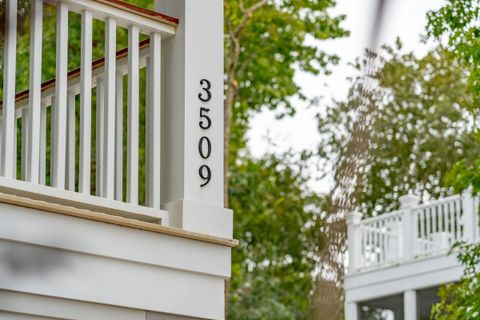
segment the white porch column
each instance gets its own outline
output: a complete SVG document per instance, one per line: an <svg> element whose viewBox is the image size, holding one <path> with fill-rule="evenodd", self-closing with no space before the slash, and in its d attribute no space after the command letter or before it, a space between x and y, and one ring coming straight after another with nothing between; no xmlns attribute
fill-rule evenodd
<svg viewBox="0 0 480 320"><path fill-rule="evenodd" d="M417 320L418 315L417 314L417 300L416 291L414 290L409 290L404 292L404 319L407 320Z"/></svg>
<svg viewBox="0 0 480 320"><path fill-rule="evenodd" d="M354 302L347 302L345 305L345 320L360 320L359 312L358 308L358 304Z"/></svg>
<svg viewBox="0 0 480 320"><path fill-rule="evenodd" d="M407 260L411 259L414 253L414 248L417 236L417 232L416 221L414 218L412 208L420 203L420 198L414 195L409 194L399 197L400 205L400 209L404 211L402 218L402 232L401 236L402 242L401 244L402 248L403 259Z"/></svg>
<svg viewBox="0 0 480 320"><path fill-rule="evenodd" d="M155 0L157 11L180 19L176 35L163 42L162 61L162 115L162 186L162 207L170 212L170 225L184 229L228 238L232 238L233 220L232 211L223 208L223 77L223 0Z"/></svg>

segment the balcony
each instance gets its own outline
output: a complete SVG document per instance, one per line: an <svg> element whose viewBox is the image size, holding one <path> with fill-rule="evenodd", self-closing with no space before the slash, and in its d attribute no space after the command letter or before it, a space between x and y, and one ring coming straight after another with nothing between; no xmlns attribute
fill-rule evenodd
<svg viewBox="0 0 480 320"><path fill-rule="evenodd" d="M156 11L146 10L119 0L6 0L4 38L3 90L0 127L0 287L0 318L22 318L109 319L224 318L224 282L230 275L230 251L238 242L232 239L233 212L223 207L223 29L222 0L212 0L207 7L197 0L155 0ZM22 54L18 30L24 21L28 21L28 60ZM202 109L209 126L199 125L198 109ZM79 65L71 66L71 52L79 52ZM45 43L55 43L52 52L45 52ZM55 32L45 33L46 25L55 26ZM28 83L27 90L19 90L17 83ZM25 4L29 5L28 18L22 16ZM53 69L54 76L44 82L45 75ZM100 33L102 54L98 57ZM78 23L79 29L72 28L72 21Z"/></svg>
<svg viewBox="0 0 480 320"><path fill-rule="evenodd" d="M439 285L460 280L463 268L449 252L453 244L460 241L475 242L479 240L479 196L473 196L470 189L460 195L456 195L420 204L420 199L412 195L407 195L400 198L400 210L361 220L361 214L354 213L347 216L349 264L345 282L346 296L346 320L360 319L358 306L382 307L395 311L395 318L417 319L419 313L428 318L431 304L436 298L436 291ZM430 297L424 299L419 297Z"/></svg>
<svg viewBox="0 0 480 320"><path fill-rule="evenodd" d="M348 227L350 258L350 264L349 269L350 273L354 273L382 268L411 261L447 254L454 243L461 241L468 241L473 242L477 240L479 235L478 213L479 197L473 195L468 191L463 194L440 199L420 205L417 197L408 195L401 198L401 208L396 211L361 220L361 216L357 214L349 215Z"/></svg>

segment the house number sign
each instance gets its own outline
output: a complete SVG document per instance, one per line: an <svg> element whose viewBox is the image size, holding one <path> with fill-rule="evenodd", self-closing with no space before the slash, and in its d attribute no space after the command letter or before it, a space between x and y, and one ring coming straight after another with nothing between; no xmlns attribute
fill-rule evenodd
<svg viewBox="0 0 480 320"><path fill-rule="evenodd" d="M212 124L212 120L208 115L210 108L206 104L210 101L212 97L211 88L211 82L205 78L200 81L201 91L198 95L199 100L202 102L203 106L200 107L199 111L199 127L203 130L204 134L200 138L198 142L198 151L201 158L205 160L209 159L211 155L212 149L211 141L206 135ZM198 173L203 182L199 185L202 187L206 186L211 180L212 174L211 170L209 166L204 164L199 167Z"/></svg>

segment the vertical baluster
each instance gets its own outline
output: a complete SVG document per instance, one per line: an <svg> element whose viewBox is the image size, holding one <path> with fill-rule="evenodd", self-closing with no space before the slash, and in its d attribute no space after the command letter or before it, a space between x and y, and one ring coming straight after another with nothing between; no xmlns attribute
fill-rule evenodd
<svg viewBox="0 0 480 320"><path fill-rule="evenodd" d="M449 229L451 236L452 234L452 238L455 242L456 237L455 232L455 218L453 208L453 203L454 202L450 201L448 203L448 211Z"/></svg>
<svg viewBox="0 0 480 320"><path fill-rule="evenodd" d="M14 130L15 134L13 139L14 145L13 143L14 149L14 159L13 166L14 178L17 179L17 156L18 140L17 142L18 136L18 120L16 115L14 118Z"/></svg>
<svg viewBox="0 0 480 320"><path fill-rule="evenodd" d="M53 170L52 174L54 187L63 189L65 185L65 160L64 151L66 147L66 134L67 106L67 91L68 85L67 81L68 61L68 5L62 2L57 2L57 21L56 48L57 52L56 57L56 76L55 97L56 99L54 111L54 123L55 121L53 140L52 146L54 151L53 154Z"/></svg>
<svg viewBox="0 0 480 320"><path fill-rule="evenodd" d="M23 181L28 181L28 170L29 172L28 163L28 157L29 159L28 153L29 149L28 145L29 133L29 123L30 113L26 106L21 110L21 121L22 125L21 136L22 141L21 160L21 177Z"/></svg>
<svg viewBox="0 0 480 320"><path fill-rule="evenodd" d="M437 207L436 205L431 207L432 219L432 234L437 232L437 225L438 211L437 213L438 205Z"/></svg>
<svg viewBox="0 0 480 320"><path fill-rule="evenodd" d="M2 144L3 138L2 140L3 132L3 128L4 127L0 128L0 175L2 175L2 165L1 165L3 157L3 148ZM0 109L0 124L4 125L3 124L3 115L2 117L3 111L3 109L4 108Z"/></svg>
<svg viewBox="0 0 480 320"><path fill-rule="evenodd" d="M385 260L385 234L386 230L385 229L386 221L384 220L382 220L381 225L381 248L380 246L381 252L381 261L384 262Z"/></svg>
<svg viewBox="0 0 480 320"><path fill-rule="evenodd" d="M42 36L43 0L32 0L31 17L30 42L30 67L29 96L28 143L29 148L27 162L28 169L27 172L27 180L35 184L39 184L39 168L41 136L40 134L41 108L41 83L42 61Z"/></svg>
<svg viewBox="0 0 480 320"><path fill-rule="evenodd" d="M127 138L127 202L137 204L138 202L138 159L139 137L139 31L137 27L132 25L129 29L128 38L129 45L128 48L128 113Z"/></svg>
<svg viewBox="0 0 480 320"><path fill-rule="evenodd" d="M427 217L426 222L426 233L428 246L427 251L430 251L432 246L431 241L432 241L431 234L431 225L432 221L431 214L431 207L425 208Z"/></svg>
<svg viewBox="0 0 480 320"><path fill-rule="evenodd" d="M367 259L366 260L367 244L367 233L366 229L364 225L361 226L362 234L362 244L361 265L362 267L365 266Z"/></svg>
<svg viewBox="0 0 480 320"><path fill-rule="evenodd" d="M54 95L51 100L50 109L50 171L49 175L50 181L50 186L52 186L53 182L52 178L54 169L54 161L53 161L55 149L54 150L54 145L55 125L56 127L55 119L54 115L56 107L55 106L56 100Z"/></svg>
<svg viewBox="0 0 480 320"><path fill-rule="evenodd" d="M67 120L67 137L66 160L66 183L65 188L71 191L75 191L75 170L76 160L75 153L76 141L75 136L76 130L75 126L76 96L73 92L68 92L68 97Z"/></svg>
<svg viewBox="0 0 480 320"><path fill-rule="evenodd" d="M417 254L418 253L419 237L419 211L417 208L412 215L413 219L413 226L412 235L413 239L412 243L413 243L412 247L413 255Z"/></svg>
<svg viewBox="0 0 480 320"><path fill-rule="evenodd" d="M39 183L45 186L46 182L46 154L47 132L47 105L44 103L42 103L40 114L40 133L39 168Z"/></svg>
<svg viewBox="0 0 480 320"><path fill-rule="evenodd" d="M116 141L115 150L115 199L121 201L123 200L123 75L118 72L116 82L116 130L115 137Z"/></svg>
<svg viewBox="0 0 480 320"><path fill-rule="evenodd" d="M115 169L115 98L116 62L116 20L111 18L107 18L105 24L105 96L104 131L104 155L103 159L104 163L103 174L103 196L109 199L114 199L114 191L115 181L114 177Z"/></svg>
<svg viewBox="0 0 480 320"><path fill-rule="evenodd" d="M455 202L454 200L455 216L456 224L455 222L456 228L457 240L462 240L463 238L462 228L461 223L462 219L461 214L461 209L462 207L460 201L462 200L456 200Z"/></svg>
<svg viewBox="0 0 480 320"><path fill-rule="evenodd" d="M80 101L81 105L80 124L80 146L79 150L80 154L79 161L79 192L86 194L90 194L91 153L91 105L92 71L92 13L88 11L82 11L81 50L81 72Z"/></svg>
<svg viewBox="0 0 480 320"><path fill-rule="evenodd" d="M445 208L445 203L442 203L441 207L442 219L442 232L447 232L447 225L448 221L447 220L447 216Z"/></svg>
<svg viewBox="0 0 480 320"><path fill-rule="evenodd" d="M103 79L99 77L97 80L96 91L96 196L103 196L103 169L104 141L103 137L105 133L104 132L104 105L105 101L104 94L104 86Z"/></svg>
<svg viewBox="0 0 480 320"><path fill-rule="evenodd" d="M160 127L161 121L161 36L159 33L153 33L150 37L150 51L148 77L149 89L147 128L147 175L147 197L149 206L160 209L160 167L161 129Z"/></svg>
<svg viewBox="0 0 480 320"><path fill-rule="evenodd" d="M16 136L15 98L16 62L17 25L17 0L5 0L5 23L4 46L4 69L3 92L3 111L2 117L3 121L2 128L2 149L3 149L1 165L2 165L2 176L12 178L16 177L15 167L16 159L16 150L15 146Z"/></svg>
<svg viewBox="0 0 480 320"><path fill-rule="evenodd" d="M368 262L370 265L372 258L372 251L371 234L371 229L370 225L367 224L366 227L367 236L368 258Z"/></svg>

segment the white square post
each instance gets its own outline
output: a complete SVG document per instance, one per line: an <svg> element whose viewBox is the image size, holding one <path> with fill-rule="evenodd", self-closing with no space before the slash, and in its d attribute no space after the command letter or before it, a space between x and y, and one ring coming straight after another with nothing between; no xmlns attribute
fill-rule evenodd
<svg viewBox="0 0 480 320"><path fill-rule="evenodd" d="M463 224L463 236L464 240L472 243L476 241L477 228L478 228L476 221L476 216L478 213L475 207L475 202L474 198L472 194L473 190L471 186L463 192L462 197Z"/></svg>
<svg viewBox="0 0 480 320"><path fill-rule="evenodd" d="M404 292L404 319L407 320L417 320L418 316L417 307L417 298L416 291L414 290L409 290Z"/></svg>
<svg viewBox="0 0 480 320"><path fill-rule="evenodd" d="M362 239L361 230L359 225L362 217L361 213L354 212L346 216L347 230L348 259L348 270L350 274L355 272L360 266L362 254L362 244L361 246Z"/></svg>
<svg viewBox="0 0 480 320"><path fill-rule="evenodd" d="M233 227L233 215L231 210L223 208L223 156L223 95L223 0L155 0L155 10L179 19L179 25L175 36L164 41L162 45L162 104L163 108L162 127L162 205L170 214L170 224L175 227L222 237L231 238Z"/></svg>
<svg viewBox="0 0 480 320"><path fill-rule="evenodd" d="M345 303L345 320L360 320L358 304L354 302L349 302Z"/></svg>
<svg viewBox="0 0 480 320"><path fill-rule="evenodd" d="M408 194L399 198L400 206L400 210L404 211L402 215L402 231L400 239L402 240L401 245L403 249L402 255L404 260L410 260L414 255L415 247L417 240L417 222L414 216L414 212L413 208L419 204L420 198L414 195Z"/></svg>

